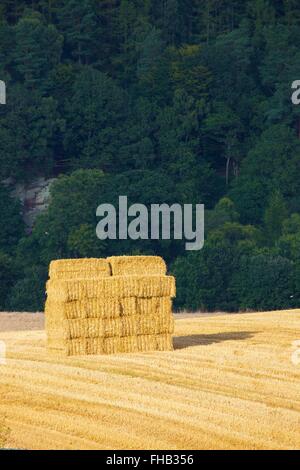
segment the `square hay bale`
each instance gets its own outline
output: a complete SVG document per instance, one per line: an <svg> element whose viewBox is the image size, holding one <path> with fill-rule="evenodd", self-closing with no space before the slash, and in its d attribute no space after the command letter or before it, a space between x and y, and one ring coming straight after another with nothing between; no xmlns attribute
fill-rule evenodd
<svg viewBox="0 0 300 470"><path fill-rule="evenodd" d="M100 279L104 277L108 277L101 272L94 270L83 270L79 271L72 271L58 272L54 275L52 275L51 279L56 280L62 280L89 279Z"/></svg>
<svg viewBox="0 0 300 470"><path fill-rule="evenodd" d="M142 297L144 298L164 296L175 297L175 278L171 276L116 276L99 279L92 279L88 280L84 279L70 280L48 280L46 287L48 298L51 300L67 302L74 300L79 300L95 298L102 298L106 299L111 298Z"/></svg>
<svg viewBox="0 0 300 470"><path fill-rule="evenodd" d="M121 318L115 318L117 319L113 319L104 321L104 326L103 328L104 332L104 336L105 338L112 337L120 337L122 332L122 323Z"/></svg>
<svg viewBox="0 0 300 470"><path fill-rule="evenodd" d="M171 297L167 296L162 296L158 297L154 295L153 297L145 298L140 297L136 298L136 310L138 314L142 315L146 315L156 313L160 315L172 315L172 302Z"/></svg>
<svg viewBox="0 0 300 470"><path fill-rule="evenodd" d="M172 300L168 297L139 298L135 297L120 298L98 299L97 298L80 300L75 300L67 302L59 301L53 301L49 296L45 304L45 308L46 320L52 316L58 321L61 319L97 318L108 319L117 318L121 316L144 315L152 314L163 315L172 315Z"/></svg>
<svg viewBox="0 0 300 470"><path fill-rule="evenodd" d="M105 354L105 348L104 344L105 340L104 338L89 338L87 339L86 340L86 354L90 355Z"/></svg>
<svg viewBox="0 0 300 470"><path fill-rule="evenodd" d="M54 318L47 319L47 332L48 338L55 339L67 340L71 339L109 337L122 337L138 335L146 335L168 333L173 333L174 327L174 320L172 315L165 315L161 316L156 314L144 316L139 315L115 318L116 319L103 319L95 318L75 319L67 320L62 318L58 321Z"/></svg>
<svg viewBox="0 0 300 470"><path fill-rule="evenodd" d="M111 270L109 262L105 259L97 258L80 258L78 259L67 259L55 260L50 263L49 270L49 277L52 279L64 279L87 278L87 279L101 277L107 277L111 276Z"/></svg>
<svg viewBox="0 0 300 470"><path fill-rule="evenodd" d="M136 336L131 336L129 337L120 337L118 338L114 337L106 338L104 341L104 348L105 354L113 354L138 351L138 347L137 338Z"/></svg>
<svg viewBox="0 0 300 470"><path fill-rule="evenodd" d="M173 350L173 343L172 336L168 334L163 334L159 335L147 335L131 336L119 338L108 338L104 340L104 348L105 354L131 353L138 352L163 351L169 351Z"/></svg>
<svg viewBox="0 0 300 470"><path fill-rule="evenodd" d="M112 275L115 276L119 276L126 275L124 276L137 275L143 276L146 275L166 275L167 270L166 265L164 261L161 257L155 256L115 256L107 258L108 262L110 263Z"/></svg>
<svg viewBox="0 0 300 470"><path fill-rule="evenodd" d="M91 299L75 300L67 302L59 301L54 301L48 296L45 306L46 319L53 316L57 318L61 317L65 319L95 318L100 318L105 319L116 318L121 315L121 306L119 298L103 299L99 299L95 298Z"/></svg>
<svg viewBox="0 0 300 470"><path fill-rule="evenodd" d="M152 315L143 316L139 315L131 317L121 317L121 337L144 335L172 334L174 330L174 319L172 315L162 316L156 314Z"/></svg>
<svg viewBox="0 0 300 470"><path fill-rule="evenodd" d="M87 355L87 343L86 339L79 339L67 340L55 337L51 339L51 337L47 339L47 343L48 351L60 354L64 356Z"/></svg>
<svg viewBox="0 0 300 470"><path fill-rule="evenodd" d="M120 306L121 316L142 315L156 314L161 315L165 314L170 316L172 313L172 299L168 296L155 297L126 297L120 299Z"/></svg>
<svg viewBox="0 0 300 470"><path fill-rule="evenodd" d="M82 319L64 320L63 325L63 329L68 339L83 338L96 338L105 336L105 327L106 321L98 318L94 319L95 318L90 318L86 319Z"/></svg>
<svg viewBox="0 0 300 470"><path fill-rule="evenodd" d="M119 300L120 304L120 308L121 316L129 316L136 315L137 313L137 297L125 297L120 299Z"/></svg>
<svg viewBox="0 0 300 470"><path fill-rule="evenodd" d="M66 339L58 337L48 337L47 344L49 352L59 353L65 356L83 355L110 354L137 352L160 351L169 351L173 350L173 344L172 335L167 333L161 333L159 334L148 334L119 337L115 336L110 337L80 338Z"/></svg>
<svg viewBox="0 0 300 470"><path fill-rule="evenodd" d="M48 339L48 351L56 354L60 354L63 356L93 355L98 355L105 354L104 339L103 337L99 338L84 338L67 340L55 339Z"/></svg>
<svg viewBox="0 0 300 470"><path fill-rule="evenodd" d="M138 351L169 351L173 350L173 340L172 335L168 334L158 334L154 335L145 335L137 336L138 346Z"/></svg>

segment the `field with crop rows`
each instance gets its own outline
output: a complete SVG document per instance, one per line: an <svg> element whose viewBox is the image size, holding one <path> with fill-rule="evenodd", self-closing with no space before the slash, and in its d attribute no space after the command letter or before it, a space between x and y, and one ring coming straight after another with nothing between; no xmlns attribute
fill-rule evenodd
<svg viewBox="0 0 300 470"><path fill-rule="evenodd" d="M0 364L0 446L30 449L284 449L300 449L300 365L291 359L295 347L291 344L300 338L300 310L216 316L181 316L175 320L174 352L163 352L66 358L59 358L47 354L41 315L35 317L24 314L9 315L0 313L0 341L5 342L7 350L6 364ZM21 321L28 318L28 327Z"/></svg>

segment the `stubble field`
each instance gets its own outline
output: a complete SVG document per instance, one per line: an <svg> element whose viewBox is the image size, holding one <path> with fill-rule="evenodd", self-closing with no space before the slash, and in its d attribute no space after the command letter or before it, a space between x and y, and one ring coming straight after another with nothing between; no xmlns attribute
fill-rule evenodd
<svg viewBox="0 0 300 470"><path fill-rule="evenodd" d="M47 354L45 347L46 337L41 314L0 314L0 341L5 342L7 351L6 364L0 364L0 446L32 449L300 449L300 365L292 361L293 342L300 339L300 310L276 312L212 316L182 315L176 318L175 325L174 352L163 352L109 356L58 358Z"/></svg>

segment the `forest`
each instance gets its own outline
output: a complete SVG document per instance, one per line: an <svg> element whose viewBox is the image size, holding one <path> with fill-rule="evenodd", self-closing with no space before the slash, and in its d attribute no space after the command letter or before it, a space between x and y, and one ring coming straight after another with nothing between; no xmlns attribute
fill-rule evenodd
<svg viewBox="0 0 300 470"><path fill-rule="evenodd" d="M177 280L176 309L229 311L286 309L300 306L300 107L292 103L292 83L300 78L300 4L296 0L0 0L0 77L7 85L7 103L0 106L0 310L35 311L43 309L48 266L51 259L77 257L105 257L117 254L155 254L163 256ZM99 240L96 236L96 209L100 203L116 204L120 195L127 195L129 203L205 204L205 243L203 250L188 252L180 240ZM38 217L31 232L26 232L22 216L22 206L3 182L10 178L15 184L29 181L40 176L56 179L51 188L51 202L47 210Z"/></svg>

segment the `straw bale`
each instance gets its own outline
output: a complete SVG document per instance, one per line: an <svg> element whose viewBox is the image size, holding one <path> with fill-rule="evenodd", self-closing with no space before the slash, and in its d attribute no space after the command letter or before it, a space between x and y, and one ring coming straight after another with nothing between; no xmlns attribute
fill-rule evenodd
<svg viewBox="0 0 300 470"><path fill-rule="evenodd" d="M145 316L138 315L131 317L121 317L121 336L123 337L139 335L149 335L167 333L171 334L174 330L174 320L172 315L163 316L154 314Z"/></svg>
<svg viewBox="0 0 300 470"><path fill-rule="evenodd" d="M141 315L145 315L157 312L161 315L166 314L171 314L172 310L172 299L168 296L162 296L160 297L154 296L149 298L136 298L136 309L137 313Z"/></svg>
<svg viewBox="0 0 300 470"><path fill-rule="evenodd" d="M67 301L80 300L90 298L106 298L145 297L143 298L164 296L175 297L175 279L171 276L156 276L121 276L109 277L96 280L95 279L85 280L49 280L46 287L48 298L52 300L69 302Z"/></svg>
<svg viewBox="0 0 300 470"><path fill-rule="evenodd" d="M165 275L167 270L166 265L164 261L161 257L155 256L115 256L107 258L107 259L111 267L111 271L113 276L128 275Z"/></svg>
<svg viewBox="0 0 300 470"><path fill-rule="evenodd" d="M47 347L48 345L48 350L58 352L60 351L63 355L70 356L76 355L99 354L104 354L104 338L90 338L92 339L82 338L69 340L65 340L58 338L48 338Z"/></svg>
<svg viewBox="0 0 300 470"><path fill-rule="evenodd" d="M148 315L146 316L137 315L129 317L122 317L109 320L105 320L97 318L63 320L59 323L52 320L47 319L47 330L48 338L67 339L107 337L119 337L139 335L146 335L168 333L173 333L174 327L174 323L173 316L169 315L162 316L158 315Z"/></svg>
<svg viewBox="0 0 300 470"><path fill-rule="evenodd" d="M58 322L62 319L97 318L110 319L122 316L143 315L153 314L162 315L170 315L172 311L172 302L170 297L160 297L144 298L130 297L118 299L119 298L101 299L93 299L75 300L67 302L59 301L54 301L49 298L46 300L45 309L46 319L53 317Z"/></svg>
<svg viewBox="0 0 300 470"><path fill-rule="evenodd" d="M74 278L81 277L79 278L106 277L111 276L111 270L109 262L105 259L97 258L81 258L77 259L67 259L55 260L50 263L49 272L49 278L54 279Z"/></svg>
<svg viewBox="0 0 300 470"><path fill-rule="evenodd" d="M64 355L70 356L74 355L105 354L128 353L133 352L162 351L168 351L173 350L172 336L169 334L162 334L158 335L146 335L122 337L98 338L90 338L66 340L54 339L48 339L48 348L53 351L60 352Z"/></svg>
<svg viewBox="0 0 300 470"><path fill-rule="evenodd" d="M120 302L120 310L121 316L127 316L136 315L137 313L137 298L135 297L124 297L119 300Z"/></svg>
<svg viewBox="0 0 300 470"><path fill-rule="evenodd" d="M49 316L53 316L59 319L61 317L65 319L94 318L101 318L106 319L119 317L121 314L121 306L119 298L110 298L109 300L93 298L91 299L75 300L67 302L51 300L50 295L46 302L45 308L46 318Z"/></svg>
<svg viewBox="0 0 300 470"><path fill-rule="evenodd" d="M58 272L55 274L51 275L51 279L56 280L63 280L82 279L100 279L104 277L108 277L107 275L100 271L94 270L83 270L79 271L73 270L74 271L70 271Z"/></svg>
<svg viewBox="0 0 300 470"><path fill-rule="evenodd" d="M108 338L104 340L104 350L106 354L133 352L161 351L166 350L173 350L173 345L172 336L168 334L159 334L157 335L144 335L130 336L119 338Z"/></svg>

